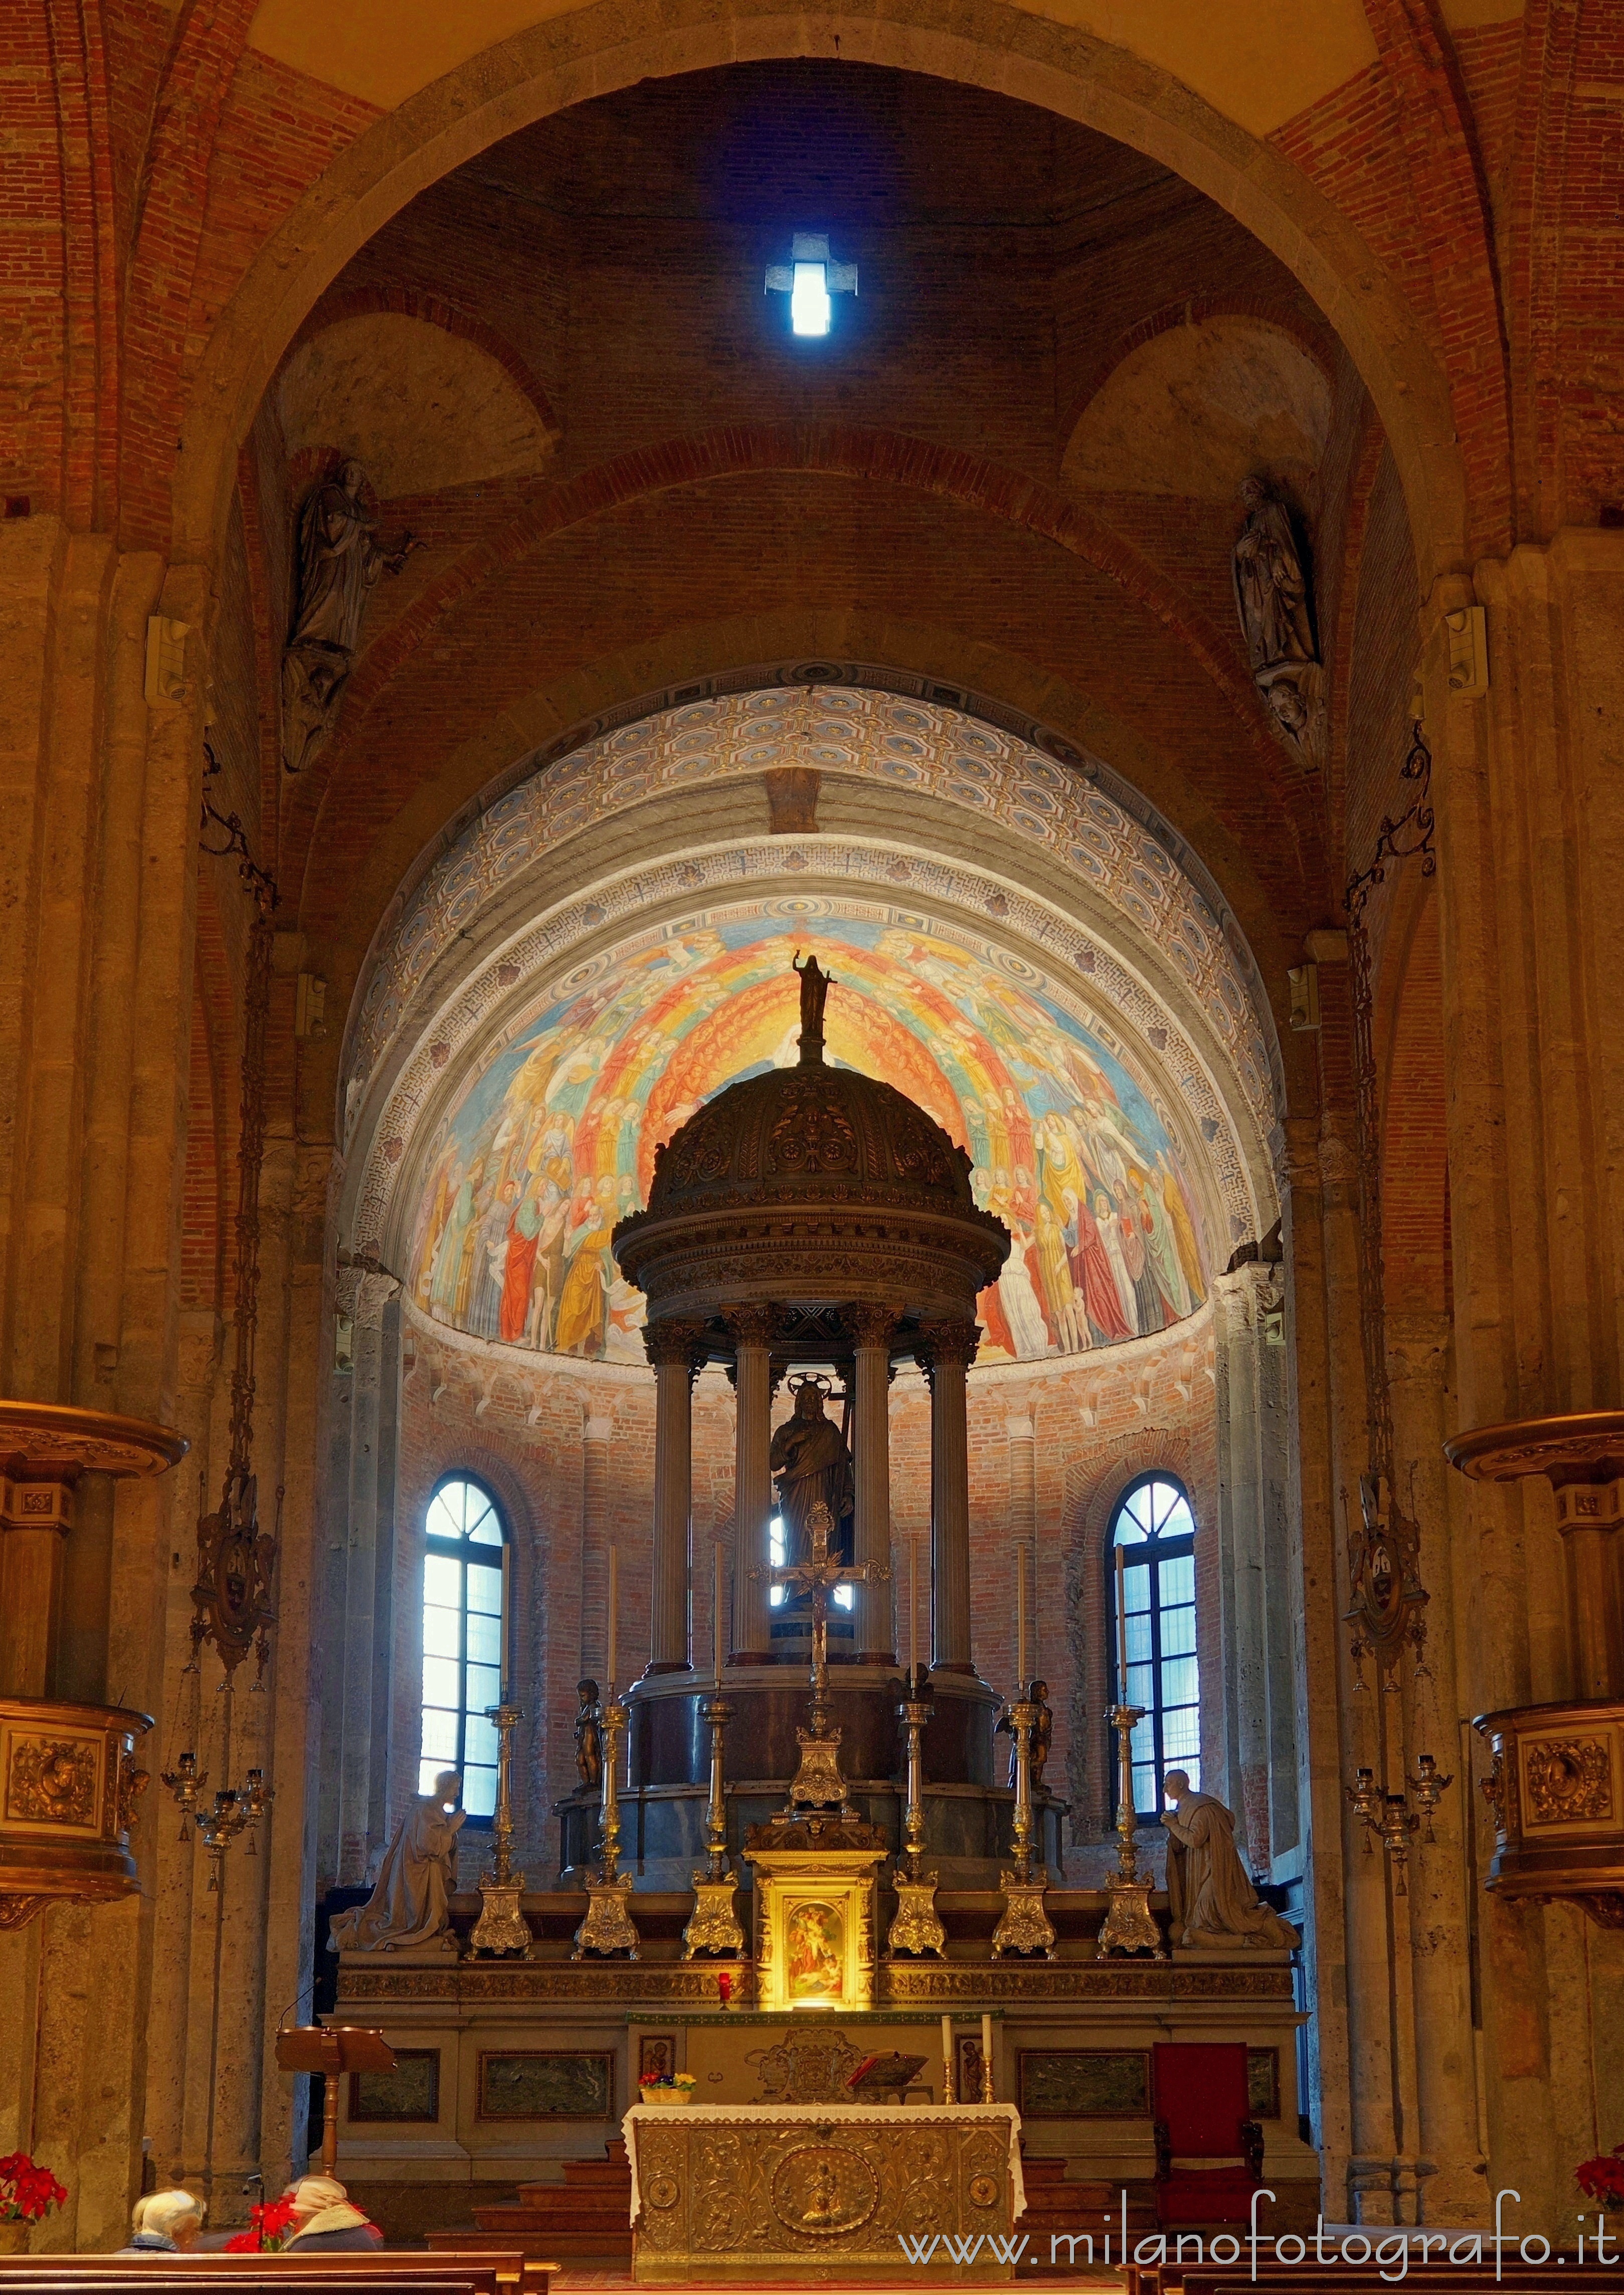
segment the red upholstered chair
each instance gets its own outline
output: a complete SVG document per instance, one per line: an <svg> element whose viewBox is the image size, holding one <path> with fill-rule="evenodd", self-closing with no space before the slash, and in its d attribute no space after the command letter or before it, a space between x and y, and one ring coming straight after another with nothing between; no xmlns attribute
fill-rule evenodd
<svg viewBox="0 0 1624 2295"><path fill-rule="evenodd" d="M1248 2049L1243 2043L1157 2044L1153 2050L1155 2135L1157 2158L1155 2188L1157 2222L1162 2226L1246 2222L1253 2194L1261 2185L1263 2138L1261 2125L1249 2117Z"/></svg>

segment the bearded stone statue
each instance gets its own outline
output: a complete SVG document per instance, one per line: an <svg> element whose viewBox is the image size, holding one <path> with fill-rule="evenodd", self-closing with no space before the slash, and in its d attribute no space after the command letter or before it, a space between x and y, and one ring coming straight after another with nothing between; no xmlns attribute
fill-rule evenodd
<svg viewBox="0 0 1624 2295"><path fill-rule="evenodd" d="M854 1506L854 1482L851 1453L840 1428L825 1413L822 1388L808 1378L796 1386L795 1410L773 1435L770 1457L785 1534L786 1563L792 1567L812 1559L811 1510L820 1502L827 1507L836 1528L830 1550L845 1551L845 1525Z"/></svg>

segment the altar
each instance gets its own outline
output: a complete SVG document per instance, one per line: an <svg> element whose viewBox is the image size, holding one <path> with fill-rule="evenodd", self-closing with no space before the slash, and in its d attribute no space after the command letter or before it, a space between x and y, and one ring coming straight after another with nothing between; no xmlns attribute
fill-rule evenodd
<svg viewBox="0 0 1624 2295"><path fill-rule="evenodd" d="M993 2103L893 2108L820 2103L806 2105L636 2107L624 2124L632 2171L634 2276L642 2284L750 2283L766 2276L894 2280L904 2271L935 2279L1003 2280L1013 2276L1016 2221L1024 2208L1017 2113L1011 2105Z"/></svg>

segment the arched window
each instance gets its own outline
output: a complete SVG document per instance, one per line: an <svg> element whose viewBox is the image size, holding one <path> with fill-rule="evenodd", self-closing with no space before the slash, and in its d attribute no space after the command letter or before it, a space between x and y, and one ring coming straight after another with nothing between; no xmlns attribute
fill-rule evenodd
<svg viewBox="0 0 1624 2295"><path fill-rule="evenodd" d="M494 1498L482 1484L463 1475L451 1475L438 1485L426 1512L422 1634L422 1706L419 1791L428 1793L438 1772L455 1768L463 1778L463 1805L471 1822L488 1822L495 1812L498 1736L485 1713L501 1702L504 1668L506 1531Z"/></svg>
<svg viewBox="0 0 1624 2295"><path fill-rule="evenodd" d="M1195 1523L1182 1484L1166 1474L1152 1473L1140 1477L1123 1492L1113 1517L1108 1545L1108 1583L1114 1613L1117 1550L1122 1551L1122 1617L1127 1641L1127 1703L1145 1710L1131 1738L1134 1805L1140 1821L1154 1821L1163 1806L1163 1781L1169 1768L1183 1768L1200 1790L1200 1715L1194 1561ZM1113 1675L1120 1673L1118 1622L1113 1614Z"/></svg>

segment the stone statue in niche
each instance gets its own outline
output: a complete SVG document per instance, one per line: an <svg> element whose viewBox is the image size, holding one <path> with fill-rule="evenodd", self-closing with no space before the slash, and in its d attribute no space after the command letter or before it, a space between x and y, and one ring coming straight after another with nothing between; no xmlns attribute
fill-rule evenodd
<svg viewBox="0 0 1624 2295"><path fill-rule="evenodd" d="M367 481L362 465L351 460L311 492L300 512L297 550L298 603L283 659L282 682L284 764L289 772L304 771L331 736L356 652L367 603L380 573L398 573L418 540L408 532L392 552L379 548L362 500Z"/></svg>
<svg viewBox="0 0 1624 2295"><path fill-rule="evenodd" d="M574 1728L578 1773L582 1788L596 1793L601 1788L603 1768L600 1691L597 1681L587 1678L578 1683L579 1709Z"/></svg>
<svg viewBox="0 0 1624 2295"><path fill-rule="evenodd" d="M1258 1899L1234 1843L1234 1817L1218 1799L1195 1791L1186 1772L1173 1769L1164 1778L1164 1792L1173 1809L1162 1815L1169 1837L1167 1872L1171 1941L1176 1947L1291 1948L1300 1942L1295 1930Z"/></svg>
<svg viewBox="0 0 1624 2295"><path fill-rule="evenodd" d="M824 1412L825 1383L807 1376L795 1383L795 1410L773 1434L770 1457L785 1534L785 1562L791 1568L811 1561L812 1549L810 1518L813 1506L825 1504L836 1530L830 1540L831 1551L848 1552L846 1526L855 1504L852 1456L842 1431Z"/></svg>
<svg viewBox="0 0 1624 2295"><path fill-rule="evenodd" d="M1306 739L1310 717L1304 686L1318 666L1308 576L1289 510L1260 478L1248 477L1238 490L1247 519L1233 550L1232 572L1237 610L1254 682L1285 734L1297 742Z"/></svg>
<svg viewBox="0 0 1624 2295"><path fill-rule="evenodd" d="M449 1897L453 1885L457 1837L466 1816L459 1806L462 1779L449 1770L437 1776L432 1793L414 1798L383 1859L373 1891L366 1903L334 1915L330 1927L329 1948L337 1951L435 1951L454 1956L458 1948L450 1924Z"/></svg>

